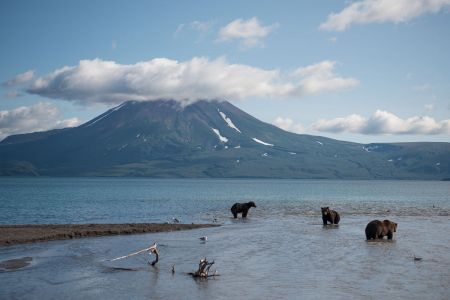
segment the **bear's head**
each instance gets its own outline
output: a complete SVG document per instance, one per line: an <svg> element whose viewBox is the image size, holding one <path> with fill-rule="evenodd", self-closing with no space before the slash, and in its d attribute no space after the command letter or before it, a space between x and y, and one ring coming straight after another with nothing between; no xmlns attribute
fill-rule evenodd
<svg viewBox="0 0 450 300"><path fill-rule="evenodd" d="M383 222L385 225L386 226L393 232L396 232L397 227L397 223L393 222L389 220L384 220Z"/></svg>
<svg viewBox="0 0 450 300"><path fill-rule="evenodd" d="M249 207L255 207L256 209L256 206L254 202L252 201L251 201L247 203Z"/></svg>
<svg viewBox="0 0 450 300"><path fill-rule="evenodd" d="M329 207L321 207L323 217L324 216L328 215L330 214L330 210Z"/></svg>

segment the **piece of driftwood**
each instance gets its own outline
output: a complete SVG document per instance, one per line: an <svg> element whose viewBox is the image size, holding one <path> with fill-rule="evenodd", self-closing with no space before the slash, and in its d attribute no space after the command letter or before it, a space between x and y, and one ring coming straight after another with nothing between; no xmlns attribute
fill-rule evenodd
<svg viewBox="0 0 450 300"><path fill-rule="evenodd" d="M416 257L414 253L413 256L414 261L420 261L423 259L420 257Z"/></svg>
<svg viewBox="0 0 450 300"><path fill-rule="evenodd" d="M154 243L154 245L149 248L149 253L151 254L155 254L156 257L154 261L150 263L153 267L159 260L159 252L157 248L156 243Z"/></svg>
<svg viewBox="0 0 450 300"><path fill-rule="evenodd" d="M214 261L210 262L208 262L206 258L200 260L198 269L197 271L188 273L190 275L194 277L195 278L206 278L215 276L219 276L219 274L215 270L213 274L209 274L210 269L215 262Z"/></svg>
<svg viewBox="0 0 450 300"><path fill-rule="evenodd" d="M106 259L106 261L114 261L124 259L133 256L143 253L147 252L147 250L150 254L154 254L156 255L156 259L151 263L150 263L153 267L159 260L159 254L156 243L153 244L153 245L147 248L131 253L126 255L111 259Z"/></svg>

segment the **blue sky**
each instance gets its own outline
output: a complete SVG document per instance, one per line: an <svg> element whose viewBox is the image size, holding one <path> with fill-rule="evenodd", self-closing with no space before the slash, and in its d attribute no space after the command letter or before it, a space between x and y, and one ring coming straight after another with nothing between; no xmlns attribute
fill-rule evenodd
<svg viewBox="0 0 450 300"><path fill-rule="evenodd" d="M278 3L270 1L11 1L0 1L0 83L0 138L13 134L80 124L125 100L149 100L167 97L189 103L199 98L226 99L258 118L293 132L319 135L357 142L450 141L450 0L285 1Z"/></svg>

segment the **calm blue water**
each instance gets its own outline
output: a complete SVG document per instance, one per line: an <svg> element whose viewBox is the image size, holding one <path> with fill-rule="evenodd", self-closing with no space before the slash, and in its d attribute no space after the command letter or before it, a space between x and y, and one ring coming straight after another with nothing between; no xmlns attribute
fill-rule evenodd
<svg viewBox="0 0 450 300"><path fill-rule="evenodd" d="M0 271L0 299L272 299L369 299L373 298L450 299L450 182L392 181L253 180L174 180L102 178L0 178L0 224L38 223L91 223L164 222L176 217L186 223L195 222L209 223L216 217L222 227L178 232L92 238L0 247L0 261L27 256L33 257L32 265L16 271ZM399 223L398 230L393 241L366 242L363 229L370 220L386 218ZM206 257L214 261L220 276L206 281L196 281L185 274L197 268L199 258ZM141 255L113 262L104 261L147 247L155 241L159 244L161 258L155 269L146 263L152 258ZM229 210L234 202L251 201L256 201L257 208L251 210L247 220L233 219ZM341 224L334 226L321 226L320 207L327 205L341 212ZM198 237L208 235L207 243L201 242ZM422 261L414 261L413 255L423 257ZM172 265L176 265L176 274L170 272ZM122 271L116 268L129 268L135 271Z"/></svg>
<svg viewBox="0 0 450 300"><path fill-rule="evenodd" d="M82 178L0 178L0 224L51 223L86 223L165 222L175 217L180 218L185 222L210 222L214 217L229 217L229 209L234 202L256 201L260 206L254 213L261 217L292 215L317 215L321 206L332 206L345 215L385 215L388 210L390 215L416 215L421 216L450 215L450 183L429 181L335 181L313 180L212 180L185 179Z"/></svg>

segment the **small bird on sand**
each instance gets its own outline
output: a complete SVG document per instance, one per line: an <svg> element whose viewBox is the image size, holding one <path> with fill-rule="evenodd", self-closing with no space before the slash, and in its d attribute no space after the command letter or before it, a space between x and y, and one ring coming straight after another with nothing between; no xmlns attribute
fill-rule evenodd
<svg viewBox="0 0 450 300"><path fill-rule="evenodd" d="M415 254L413 255L414 261L420 261L423 259L420 257L416 257Z"/></svg>
<svg viewBox="0 0 450 300"><path fill-rule="evenodd" d="M199 238L199 239L203 241L207 241L207 236L203 236Z"/></svg>

